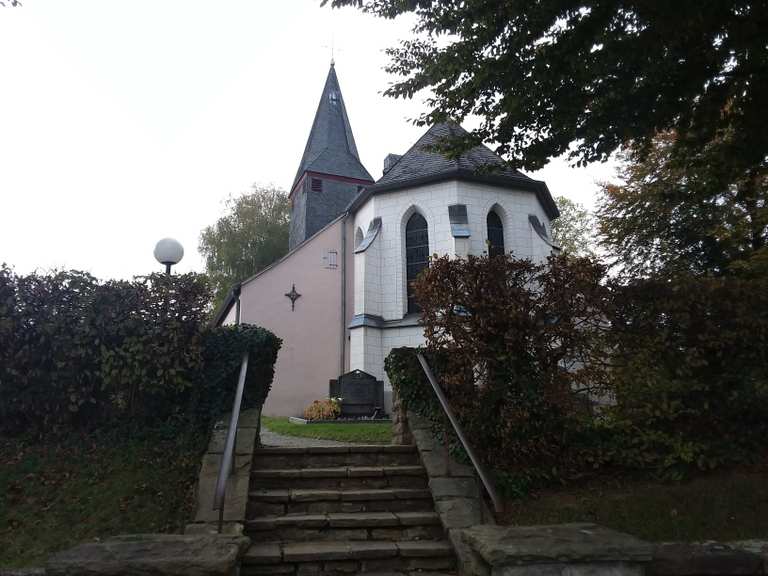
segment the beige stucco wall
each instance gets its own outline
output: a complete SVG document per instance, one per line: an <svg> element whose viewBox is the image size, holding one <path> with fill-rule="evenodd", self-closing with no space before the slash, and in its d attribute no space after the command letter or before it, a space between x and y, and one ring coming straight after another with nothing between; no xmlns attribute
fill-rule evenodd
<svg viewBox="0 0 768 576"><path fill-rule="evenodd" d="M278 357L274 382L262 412L269 416L285 416L300 415L304 408L314 400L328 397L328 381L340 374L341 336L341 297L342 259L341 238L343 221L337 220L308 240L275 265L243 284L241 295L241 322L259 325L272 331L284 341ZM295 311L291 312L291 300L285 296L294 284L301 297L296 300ZM337 267L328 267L327 255L330 250L337 250ZM349 302L353 301L350 287Z"/></svg>

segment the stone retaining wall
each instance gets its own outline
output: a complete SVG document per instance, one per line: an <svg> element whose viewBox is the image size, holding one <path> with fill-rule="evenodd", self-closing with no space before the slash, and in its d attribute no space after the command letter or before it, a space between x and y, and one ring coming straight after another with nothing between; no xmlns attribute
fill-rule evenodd
<svg viewBox="0 0 768 576"><path fill-rule="evenodd" d="M593 524L580 523L542 526L475 526L461 531L461 537L475 559L473 572L477 576L723 576L756 576L765 574L768 567L768 542L755 540L725 544L713 542L699 543L674 543L652 544L623 533Z"/></svg>
<svg viewBox="0 0 768 576"><path fill-rule="evenodd" d="M456 551L461 576L737 576L768 575L768 540L749 540L722 544L717 542L652 544L607 528L591 524L568 524L530 527L496 526L483 497L482 486L472 467L460 464L451 457L444 443L433 438L428 424L413 413L406 411L395 394L393 398L393 444L415 444L429 477L429 486L442 524Z"/></svg>
<svg viewBox="0 0 768 576"><path fill-rule="evenodd" d="M392 403L392 426L393 436L392 443L400 445L409 445L413 443L413 439L410 433L407 416L406 412L397 394L393 390Z"/></svg>
<svg viewBox="0 0 768 576"><path fill-rule="evenodd" d="M226 492L224 511L224 533L241 534L244 527L254 449L259 445L259 434L260 412L259 408L242 411L239 419L235 451L235 469L229 479ZM207 452L203 457L196 489L196 513L193 523L186 525L185 533L190 534L212 533L217 531L219 515L213 508L215 489L228 428L230 415L226 415L214 428Z"/></svg>
<svg viewBox="0 0 768 576"><path fill-rule="evenodd" d="M481 485L472 466L458 463L450 454L445 444L433 437L428 423L423 419L410 412L405 415L406 431L413 439L429 478L429 485L441 523L454 547L457 556L459 573L463 575L476 573L475 558L460 535L462 529L481 524L494 524L495 520L485 503Z"/></svg>
<svg viewBox="0 0 768 576"><path fill-rule="evenodd" d="M216 534L190 535L160 534L141 534L114 537L102 542L88 542L53 555L46 564L45 576L235 576L240 559L250 544L248 537Z"/></svg>

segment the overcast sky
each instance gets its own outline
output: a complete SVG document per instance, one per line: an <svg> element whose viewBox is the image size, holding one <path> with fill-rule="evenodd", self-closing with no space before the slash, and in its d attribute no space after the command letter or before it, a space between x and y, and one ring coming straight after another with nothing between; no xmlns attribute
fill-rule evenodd
<svg viewBox="0 0 768 576"><path fill-rule="evenodd" d="M382 50L409 35L410 20L384 21L353 10L334 11L313 0L24 0L22 8L0 8L0 259L22 273L59 267L86 270L100 277L126 277L162 269L151 256L155 241L171 235L182 242L186 253L178 271L203 270L197 246L200 230L220 217L226 197L246 191L253 182L289 187L302 153L329 66L331 42L335 45L336 67L361 159L376 179L385 154L405 152L424 131L408 122L421 112L421 100L406 101L384 98L381 93L393 79L382 70L388 59ZM576 170L559 160L532 176L546 181L554 195L565 195L588 206L593 205L597 181L613 177L613 166L599 164Z"/></svg>

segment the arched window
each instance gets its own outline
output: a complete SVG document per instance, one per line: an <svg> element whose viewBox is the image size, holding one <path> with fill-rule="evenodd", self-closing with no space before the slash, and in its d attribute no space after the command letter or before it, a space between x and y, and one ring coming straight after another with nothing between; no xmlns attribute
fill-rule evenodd
<svg viewBox="0 0 768 576"><path fill-rule="evenodd" d="M496 211L492 210L487 215L488 256L492 257L505 254L503 225L501 219Z"/></svg>
<svg viewBox="0 0 768 576"><path fill-rule="evenodd" d="M406 257L406 265L407 313L413 313L418 312L419 308L415 300L413 284L419 273L428 265L429 255L429 248L427 223L424 217L418 213L414 213L409 219L406 225L405 239Z"/></svg>
<svg viewBox="0 0 768 576"><path fill-rule="evenodd" d="M359 227L358 227L355 234L355 243L354 245L356 249L362 242L364 238L363 230Z"/></svg>

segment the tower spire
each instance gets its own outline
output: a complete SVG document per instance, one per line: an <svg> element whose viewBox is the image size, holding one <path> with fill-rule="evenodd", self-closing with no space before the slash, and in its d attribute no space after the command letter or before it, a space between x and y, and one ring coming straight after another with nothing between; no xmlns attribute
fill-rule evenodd
<svg viewBox="0 0 768 576"><path fill-rule="evenodd" d="M372 177L361 164L335 69L335 63L332 58L324 87L302 158L291 189L295 187L306 171L369 181L373 181Z"/></svg>
<svg viewBox="0 0 768 576"><path fill-rule="evenodd" d="M363 187L373 183L373 179L360 160L335 69L335 63L332 58L326 80L300 164L291 188L291 218L288 247L293 248L316 233L342 213Z"/></svg>

